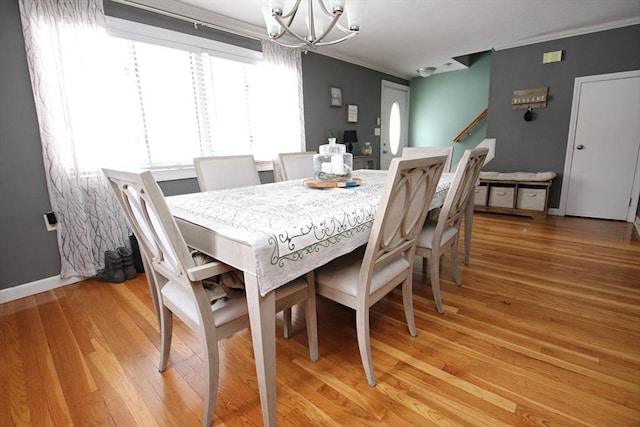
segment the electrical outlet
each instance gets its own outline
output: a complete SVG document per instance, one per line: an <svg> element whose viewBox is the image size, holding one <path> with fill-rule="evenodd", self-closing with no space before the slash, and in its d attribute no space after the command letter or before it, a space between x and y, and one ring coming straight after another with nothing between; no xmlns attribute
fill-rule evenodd
<svg viewBox="0 0 640 427"><path fill-rule="evenodd" d="M374 128L374 135L376 136L380 136L381 134L380 128Z"/></svg>
<svg viewBox="0 0 640 427"><path fill-rule="evenodd" d="M53 224L50 224L50 221L46 213L43 216L44 221L47 231L56 231L57 229L57 222Z"/></svg>

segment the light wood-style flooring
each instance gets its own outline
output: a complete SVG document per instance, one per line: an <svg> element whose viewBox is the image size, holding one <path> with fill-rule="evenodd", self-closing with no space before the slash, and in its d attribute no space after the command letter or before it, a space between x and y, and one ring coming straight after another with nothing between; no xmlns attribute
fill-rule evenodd
<svg viewBox="0 0 640 427"><path fill-rule="evenodd" d="M284 426L531 426L640 426L640 245L630 223L557 217L540 220L490 214L475 214L470 266L461 266L463 286L453 284L448 254L442 265L444 315L436 314L431 292L416 263L414 282L417 338L409 337L404 318L400 292L394 292L371 309L371 327L373 359L378 383L374 389L367 385L356 344L354 312L319 297L318 310L320 361L309 362L302 312L294 312L294 337L285 341L278 318L277 359L278 424ZM0 305L0 426L199 426L203 403L202 349L198 339L177 321L168 370L162 374L157 371L159 334L144 275L121 284L86 281ZM214 425L263 425L249 330L221 342L221 380Z"/></svg>

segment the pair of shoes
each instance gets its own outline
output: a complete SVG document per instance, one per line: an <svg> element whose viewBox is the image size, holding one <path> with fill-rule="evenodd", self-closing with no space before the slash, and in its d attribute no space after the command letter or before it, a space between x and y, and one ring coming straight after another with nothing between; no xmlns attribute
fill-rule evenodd
<svg viewBox="0 0 640 427"><path fill-rule="evenodd" d="M129 236L129 238L132 250L133 258L134 265L137 273L143 273L145 272L143 263L140 251L138 242L134 234L132 232Z"/></svg>
<svg viewBox="0 0 640 427"><path fill-rule="evenodd" d="M125 247L120 247L116 249L118 253L122 259L122 266L126 279L131 279L137 277L137 270L134 264L134 259L133 254L131 250Z"/></svg>
<svg viewBox="0 0 640 427"><path fill-rule="evenodd" d="M120 283L125 281L126 277L122 265L122 257L115 251L108 250L104 252L105 268L97 272L97 280L101 282L105 282Z"/></svg>
<svg viewBox="0 0 640 427"><path fill-rule="evenodd" d="M128 279L136 278L137 274L134 264L132 251L125 247L118 247L117 251L105 250L105 268L97 272L97 280L103 282L121 283Z"/></svg>

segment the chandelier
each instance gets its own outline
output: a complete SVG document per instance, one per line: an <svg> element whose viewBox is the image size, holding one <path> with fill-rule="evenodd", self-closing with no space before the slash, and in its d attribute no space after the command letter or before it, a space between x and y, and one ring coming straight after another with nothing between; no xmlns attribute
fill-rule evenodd
<svg viewBox="0 0 640 427"><path fill-rule="evenodd" d="M305 19L307 30L306 35L301 35L292 29L292 25L301 4L301 0L296 0L291 10L285 13L284 8L285 0L269 0L269 6L262 9L267 27L267 32L270 39L286 47L302 48L306 51L321 46L333 45L346 40L358 34L366 0L328 0L328 7L324 0L307 0L307 15ZM334 27L341 31L337 38L325 40ZM295 43L284 42L279 39L286 34L296 39ZM347 28L338 21L345 11L347 18ZM327 17L329 21L327 26Z"/></svg>

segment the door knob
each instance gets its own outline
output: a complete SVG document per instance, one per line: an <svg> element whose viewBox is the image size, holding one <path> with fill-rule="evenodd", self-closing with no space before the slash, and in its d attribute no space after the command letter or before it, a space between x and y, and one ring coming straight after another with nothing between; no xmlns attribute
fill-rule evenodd
<svg viewBox="0 0 640 427"><path fill-rule="evenodd" d="M576 148L579 150L581 150L585 147L584 146L580 144L579 146L578 144Z"/></svg>

